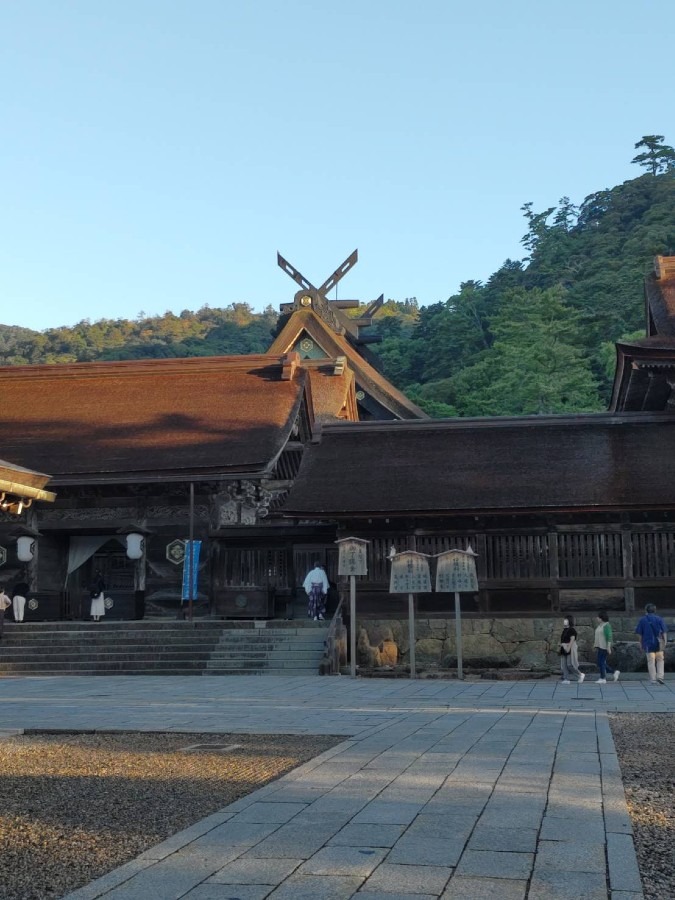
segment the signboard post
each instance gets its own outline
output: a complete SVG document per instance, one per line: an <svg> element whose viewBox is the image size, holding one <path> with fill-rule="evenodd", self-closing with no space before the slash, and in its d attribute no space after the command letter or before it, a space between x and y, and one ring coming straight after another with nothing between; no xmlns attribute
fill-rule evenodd
<svg viewBox="0 0 675 900"><path fill-rule="evenodd" d="M415 643L415 622L414 599L415 593L431 593L431 584L429 564L426 555L415 551L408 550L391 556L392 567L390 581L390 593L408 593L410 661L410 676L413 680L416 676Z"/></svg>
<svg viewBox="0 0 675 900"><path fill-rule="evenodd" d="M343 576L349 575L350 585L350 673L351 677L356 677L356 590L355 579L357 575L367 575L367 547L368 541L358 538L350 537L336 540L339 547L338 575Z"/></svg>
<svg viewBox="0 0 675 900"><path fill-rule="evenodd" d="M459 680L463 680L463 663L460 592L478 592L478 586L475 560L476 555L469 544L467 551L452 549L438 555L438 561L436 575L436 592L454 592L456 629L457 669L457 676Z"/></svg>

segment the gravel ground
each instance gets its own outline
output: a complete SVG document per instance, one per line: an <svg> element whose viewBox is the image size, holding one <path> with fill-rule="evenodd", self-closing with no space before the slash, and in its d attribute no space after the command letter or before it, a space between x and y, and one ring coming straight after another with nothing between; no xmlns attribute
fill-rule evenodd
<svg viewBox="0 0 675 900"><path fill-rule="evenodd" d="M140 854L146 849L278 777L345 739L338 737L187 734L74 734L13 736L0 741L0 896L4 900L45 900L59 898ZM192 744L240 745L238 749L225 752L184 750Z"/></svg>
<svg viewBox="0 0 675 900"><path fill-rule="evenodd" d="M614 714L609 718L620 763L625 792L634 830L636 849L646 900L668 900L675 897L675 714Z"/></svg>

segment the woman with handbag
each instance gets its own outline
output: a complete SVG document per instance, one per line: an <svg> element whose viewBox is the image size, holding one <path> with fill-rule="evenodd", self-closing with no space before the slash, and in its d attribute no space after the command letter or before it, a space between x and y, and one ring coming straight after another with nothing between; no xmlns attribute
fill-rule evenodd
<svg viewBox="0 0 675 900"><path fill-rule="evenodd" d="M95 574L93 583L90 591L91 603L90 614L93 621L98 622L102 616L105 616L105 605L104 601L105 587L105 583L101 572L98 569Z"/></svg>
<svg viewBox="0 0 675 900"><path fill-rule="evenodd" d="M561 684L570 684L570 677L573 673L577 678L578 682L582 683L586 676L579 670L578 665L577 631L574 626L574 619L570 614L563 622L564 627L560 639L560 654L562 678Z"/></svg>

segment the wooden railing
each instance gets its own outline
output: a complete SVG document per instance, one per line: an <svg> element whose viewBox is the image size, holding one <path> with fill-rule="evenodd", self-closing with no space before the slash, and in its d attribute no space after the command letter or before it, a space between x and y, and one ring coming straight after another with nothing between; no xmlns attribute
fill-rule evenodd
<svg viewBox="0 0 675 900"><path fill-rule="evenodd" d="M325 651L321 669L322 674L339 675L342 666L346 664L346 631L342 617L343 600L341 598L331 620L324 644Z"/></svg>

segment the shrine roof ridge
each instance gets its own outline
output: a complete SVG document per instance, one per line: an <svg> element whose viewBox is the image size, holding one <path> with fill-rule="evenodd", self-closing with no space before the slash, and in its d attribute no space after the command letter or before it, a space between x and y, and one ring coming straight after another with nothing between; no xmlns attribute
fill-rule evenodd
<svg viewBox="0 0 675 900"><path fill-rule="evenodd" d="M587 427L624 424L633 426L661 421L673 422L673 415L666 413L645 413L636 411L617 413L610 412L507 416L464 417L436 419L385 421L337 422L322 425L321 434L328 435L378 431L390 432L486 429L513 428L541 428L559 425L587 426Z"/></svg>
<svg viewBox="0 0 675 900"><path fill-rule="evenodd" d="M161 359L99 361L12 366L0 366L0 378L14 380L47 378L51 380L78 377L100 377L108 375L118 377L130 377L142 375L163 376L174 373L180 375L184 370L192 373L201 371L210 372L221 370L225 372L250 372L280 368L284 365L286 354L276 355L262 353L258 354L200 357L185 357Z"/></svg>

